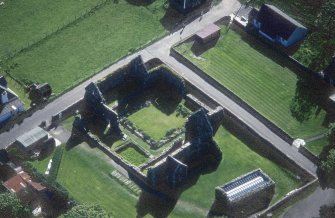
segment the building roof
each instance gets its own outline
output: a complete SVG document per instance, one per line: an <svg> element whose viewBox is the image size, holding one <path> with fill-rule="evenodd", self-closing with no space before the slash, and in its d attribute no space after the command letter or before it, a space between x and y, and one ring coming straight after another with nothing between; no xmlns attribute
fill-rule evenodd
<svg viewBox="0 0 335 218"><path fill-rule="evenodd" d="M35 190L38 191L42 191L46 189L47 188L40 183L32 181L32 180L29 174L23 171L22 171L20 172L5 182L3 184L8 190L14 193L20 192L20 191L24 189L29 185Z"/></svg>
<svg viewBox="0 0 335 218"><path fill-rule="evenodd" d="M277 8L275 6L267 4L263 4L257 16L257 20L261 23L261 28L260 26L261 31L262 31L273 38L277 36L279 36L287 40L295 30L298 27L305 29L307 28Z"/></svg>
<svg viewBox="0 0 335 218"><path fill-rule="evenodd" d="M202 29L196 33L197 36L202 39L206 39L206 38L211 36L213 34L219 31L220 31L220 27L216 26L218 25L213 24L209 24L209 25Z"/></svg>
<svg viewBox="0 0 335 218"><path fill-rule="evenodd" d="M31 145L44 138L48 136L48 133L40 127L37 127L33 129L18 137L16 140L18 142L23 146L26 148L30 147Z"/></svg>
<svg viewBox="0 0 335 218"><path fill-rule="evenodd" d="M271 185L275 183L269 177L259 169L256 170L251 172L232 181L227 183L223 186L221 188L224 192L228 198L229 200L233 201L240 198L243 198L248 195Z"/></svg>
<svg viewBox="0 0 335 218"><path fill-rule="evenodd" d="M26 182L23 180L21 176L17 174L18 175L16 175L5 182L3 184L8 190L14 193L20 192L21 190L26 188L27 186Z"/></svg>
<svg viewBox="0 0 335 218"><path fill-rule="evenodd" d="M23 171L19 173L20 177L27 183L31 186L34 187L32 188L38 191L41 191L47 188L40 183L32 181L32 180L29 174Z"/></svg>
<svg viewBox="0 0 335 218"><path fill-rule="evenodd" d="M7 112L15 111L20 107L24 104L23 103L13 91L7 87L0 85L0 95L4 92L6 91L7 92L8 102L4 104L0 101L0 117L3 115L9 113Z"/></svg>

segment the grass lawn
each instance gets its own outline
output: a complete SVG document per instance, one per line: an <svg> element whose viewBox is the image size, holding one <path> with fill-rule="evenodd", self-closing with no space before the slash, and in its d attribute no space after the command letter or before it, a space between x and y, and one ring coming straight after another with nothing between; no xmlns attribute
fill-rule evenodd
<svg viewBox="0 0 335 218"><path fill-rule="evenodd" d="M156 1L145 7L133 5L124 0L120 0L117 4L113 0L97 11L56 34L46 41L31 49L16 56L5 64L18 66L9 72L15 78L25 83L29 83L33 81L40 82L49 82L55 94L58 95L67 89L75 85L89 77L115 61L119 58L131 52L149 42L156 37L162 36L167 32L159 20L165 15L165 10L163 7L164 1L160 0Z"/></svg>
<svg viewBox="0 0 335 218"><path fill-rule="evenodd" d="M120 156L130 163L136 166L137 166L143 163L147 160L147 158L141 154L132 147L129 147L120 153Z"/></svg>
<svg viewBox="0 0 335 218"><path fill-rule="evenodd" d="M0 33L1 37L0 46L0 58L24 47L27 47L28 43L33 43L45 37L45 35L55 31L59 28L75 19L75 17L78 17L88 9L91 8L101 2L100 0L82 0L78 1L72 0L60 0L56 1L50 0L35 0L31 1L15 0L4 1L4 5L0 6Z"/></svg>
<svg viewBox="0 0 335 218"><path fill-rule="evenodd" d="M291 114L290 107L291 102L295 95L297 78L296 74L287 65L287 61L283 60L280 56L260 42L250 37L250 44L243 40L240 34L230 30L228 34L218 41L214 47L201 54L200 57L195 57L191 49L193 42L185 43L179 46L177 50L208 74L242 99L264 116L270 120L294 138L307 138L327 131L322 125L326 112L322 110L319 114L312 116L309 120L302 123L298 122ZM223 25L222 30L222 35L226 31Z"/></svg>
<svg viewBox="0 0 335 218"><path fill-rule="evenodd" d="M8 76L5 76L6 80L8 84L8 87L17 94L19 98L23 101L26 110L31 107L30 106L31 101L29 100L28 93L25 92L24 87L23 87L18 83L14 80Z"/></svg>
<svg viewBox="0 0 335 218"><path fill-rule="evenodd" d="M114 170L113 166L108 163L108 157L98 149L92 149L83 143L68 151L64 151L62 162L58 174L57 181L66 188L74 199L80 203L95 203L101 205L107 212L112 213L114 217L136 217L136 210L135 205L137 200L119 184L117 182L110 178L108 174Z"/></svg>
<svg viewBox="0 0 335 218"><path fill-rule="evenodd" d="M323 148L329 144L328 139L327 137L323 137L323 138L318 139L314 141L307 143L306 142L306 147L317 156L322 152Z"/></svg>
<svg viewBox="0 0 335 218"><path fill-rule="evenodd" d="M139 128L141 129L149 135L154 139L156 140L160 140L166 133L169 129L180 127L184 125L185 119L181 116L176 117L176 112L173 113L169 115L167 115L162 112L154 106L150 105L149 107L146 107L129 116L128 119L132 122Z"/></svg>
<svg viewBox="0 0 335 218"><path fill-rule="evenodd" d="M202 175L195 185L184 192L180 199L191 203L202 208L210 208L214 200L214 190L216 186L222 185L231 180L246 173L255 169L260 168L273 179L276 184L275 189L275 194L272 200L272 203L276 202L293 189L297 188L302 185L298 180L294 178L292 174L285 169L282 168L270 160L257 154L238 139L223 128L221 126L215 136L216 141L220 147L223 153L223 158L218 168L215 172L206 175Z"/></svg>
<svg viewBox="0 0 335 218"><path fill-rule="evenodd" d="M44 174L47 169L49 161L52 159L53 155L54 154L50 154L49 156L44 159L39 161L40 160L30 161L30 162L34 168L38 170L40 173Z"/></svg>

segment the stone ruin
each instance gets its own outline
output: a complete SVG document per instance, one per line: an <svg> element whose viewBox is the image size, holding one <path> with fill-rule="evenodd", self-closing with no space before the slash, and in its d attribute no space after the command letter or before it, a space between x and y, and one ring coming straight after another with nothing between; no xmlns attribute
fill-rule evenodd
<svg viewBox="0 0 335 218"><path fill-rule="evenodd" d="M268 207L274 195L275 191L275 184L271 178L267 175L260 169L257 169L233 180L229 182L222 186L216 187L215 192L215 200L209 213L209 217L214 216L220 216L224 215L230 217L246 217Z"/></svg>
<svg viewBox="0 0 335 218"><path fill-rule="evenodd" d="M223 119L223 108L219 107L207 113L203 108L193 113L186 122L185 127L185 140L183 145L170 153L170 155L149 168L144 182L152 189L156 191L165 193L174 192L178 193L189 180L209 171L217 168L222 158L222 154L213 137L221 124ZM86 106L86 111L91 120L99 119L103 124L110 126L110 134L118 137L123 136L119 124L118 114L107 106L103 94L121 87L126 87L137 84L135 89L130 88L126 95L122 95L123 99L118 99L118 110L122 109L122 104L133 101L146 90L155 89L163 93L163 97L167 96L184 98L186 91L184 80L173 73L166 68L162 67L154 68L149 74L140 56L133 60L126 66L113 73L97 83L90 83L86 88L84 99ZM75 135L82 135L86 136L86 140L90 140L90 130L87 124L87 119L76 117L73 125L75 130Z"/></svg>
<svg viewBox="0 0 335 218"><path fill-rule="evenodd" d="M168 193L171 191L175 191L179 189L188 182L188 180L194 176L199 175L207 170L218 166L222 158L222 154L219 148L213 139L214 132L210 120L210 116L206 113L204 109L200 109L191 115L186 122L185 126L186 130L184 144L180 148L176 150L165 159L159 162L152 167L148 167L147 179L152 188L158 190ZM213 118L216 117L214 124L221 123L224 116L219 116L219 114L223 115L223 109L220 107L208 114L212 114Z"/></svg>
<svg viewBox="0 0 335 218"><path fill-rule="evenodd" d="M116 112L111 109L106 105L106 101L103 96L98 87L95 83L91 83L84 89L86 90L84 98L87 106L92 113L93 111L94 117L98 117L103 123L110 126L109 133L109 135L113 135L119 138L121 135L122 137L122 132L119 126L118 116Z"/></svg>

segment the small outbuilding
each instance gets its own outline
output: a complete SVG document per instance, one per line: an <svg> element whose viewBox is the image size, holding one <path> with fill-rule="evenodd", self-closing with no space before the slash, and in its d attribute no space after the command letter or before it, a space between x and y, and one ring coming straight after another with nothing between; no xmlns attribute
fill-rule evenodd
<svg viewBox="0 0 335 218"><path fill-rule="evenodd" d="M15 143L18 147L20 149L24 152L27 153L31 153L33 150L40 149L40 145L41 146L47 141L48 137L48 132L41 128L41 127L37 127L33 129L20 136L16 139Z"/></svg>
<svg viewBox="0 0 335 218"><path fill-rule="evenodd" d="M220 27L214 24L211 24L207 26L206 27L199 31L195 34L197 41L203 44L207 43L211 41L219 38L220 34Z"/></svg>
<svg viewBox="0 0 335 218"><path fill-rule="evenodd" d="M303 40L307 34L307 28L305 27L297 21L286 14L273 5L263 4L258 13L251 21L253 26L259 33L259 34L263 36L272 42L278 43L285 47L288 47L293 45L299 41Z"/></svg>
<svg viewBox="0 0 335 218"><path fill-rule="evenodd" d="M257 169L233 180L229 182L222 186L216 187L215 192L215 200L210 212L211 214L216 216L220 216L224 215L230 217L246 217L268 207L274 195L275 189L275 184L271 178L264 173L261 169Z"/></svg>

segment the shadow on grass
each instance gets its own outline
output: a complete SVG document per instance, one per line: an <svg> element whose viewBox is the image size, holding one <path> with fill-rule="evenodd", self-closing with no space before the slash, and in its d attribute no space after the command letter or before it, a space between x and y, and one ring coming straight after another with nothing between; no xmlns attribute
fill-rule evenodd
<svg viewBox="0 0 335 218"><path fill-rule="evenodd" d="M199 42L196 40L194 40L194 42L191 48L192 53L197 56L199 56L201 55L208 50L216 46L216 45L219 40L219 38L215 38L217 39L212 40L209 42L204 44Z"/></svg>
<svg viewBox="0 0 335 218"><path fill-rule="evenodd" d="M178 200L182 193L196 184L201 175L208 174L216 171L221 161L221 160L214 161L210 159L206 164L206 166L201 166L201 169L195 170L193 174L189 176L187 182L183 185L175 190L169 191L167 195L161 193L157 193L154 191L149 192L147 191L142 191L138 202L136 206L137 210L137 217L143 217L149 214L156 218L162 218L169 217L169 215L173 210Z"/></svg>
<svg viewBox="0 0 335 218"><path fill-rule="evenodd" d="M130 4L136 6L147 6L153 3L155 0L125 0ZM114 0L115 2L117 1L118 3L118 0Z"/></svg>
<svg viewBox="0 0 335 218"><path fill-rule="evenodd" d="M202 14L208 12L213 5L213 0L209 0L191 10L187 15L185 15L172 8L168 6L165 7L167 7L165 15L162 17L160 21L164 28L170 32L174 32L177 31L182 28L182 32L184 28L187 24L188 24L199 18L200 22L202 18Z"/></svg>
<svg viewBox="0 0 335 218"><path fill-rule="evenodd" d="M310 118L317 117L323 108L327 113L322 125L327 128L329 124L334 121L335 116L334 115L334 111L330 110L328 97L331 93L331 88L328 84L309 74L304 75L298 75L298 79L296 83L296 88L295 95L291 101L290 106L290 110L291 114L298 122L302 123L309 120Z"/></svg>

